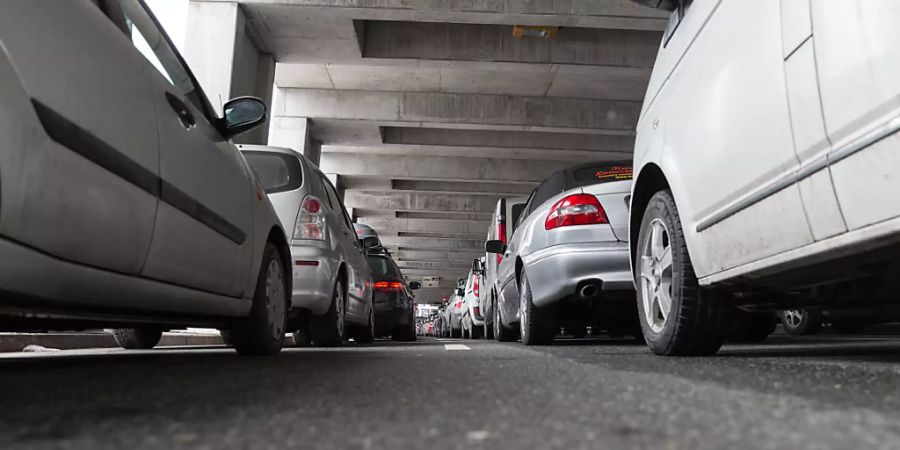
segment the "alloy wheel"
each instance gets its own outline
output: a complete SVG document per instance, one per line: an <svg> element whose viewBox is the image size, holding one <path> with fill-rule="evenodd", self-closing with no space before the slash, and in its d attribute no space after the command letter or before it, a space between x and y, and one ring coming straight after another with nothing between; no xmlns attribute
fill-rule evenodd
<svg viewBox="0 0 900 450"><path fill-rule="evenodd" d="M651 331L658 333L662 332L670 315L672 307L672 293L673 267L672 250L669 231L661 219L654 219L650 225L650 237L641 252L640 269L642 296L645 319Z"/></svg>
<svg viewBox="0 0 900 450"><path fill-rule="evenodd" d="M784 321L787 325L791 327L796 328L800 326L804 318L804 310L795 309L793 310L787 310L783 312Z"/></svg>

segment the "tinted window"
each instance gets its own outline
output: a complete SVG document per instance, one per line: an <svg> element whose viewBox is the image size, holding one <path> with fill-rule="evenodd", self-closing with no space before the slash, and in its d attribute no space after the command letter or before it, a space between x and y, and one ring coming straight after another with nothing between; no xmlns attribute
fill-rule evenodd
<svg viewBox="0 0 900 450"><path fill-rule="evenodd" d="M569 189L577 187L616 181L629 180L633 179L633 169L631 164L603 164L578 168L572 171L572 185L567 187Z"/></svg>
<svg viewBox="0 0 900 450"><path fill-rule="evenodd" d="M367 258L369 266L376 277L391 277L397 279L402 279L401 275L399 271L391 261L390 259L382 256L368 256Z"/></svg>
<svg viewBox="0 0 900 450"><path fill-rule="evenodd" d="M562 172L556 172L541 183L536 190L529 210L529 214L549 199L559 194L565 190L564 175Z"/></svg>
<svg viewBox="0 0 900 450"><path fill-rule="evenodd" d="M519 203L517 204L513 204L511 210L512 218L507 222L510 224L518 224L518 221L522 214L525 208L525 203ZM515 227L513 226L508 232L508 236L511 236L512 232L513 232Z"/></svg>
<svg viewBox="0 0 900 450"><path fill-rule="evenodd" d="M298 158L292 155L266 152L244 152L244 156L266 193L282 192L297 189L302 185L302 169Z"/></svg>

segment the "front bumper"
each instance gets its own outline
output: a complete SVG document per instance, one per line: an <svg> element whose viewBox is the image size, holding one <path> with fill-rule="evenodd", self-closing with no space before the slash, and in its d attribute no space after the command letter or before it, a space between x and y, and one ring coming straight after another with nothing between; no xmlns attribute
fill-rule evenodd
<svg viewBox="0 0 900 450"><path fill-rule="evenodd" d="M310 310L313 314L320 315L325 313L329 310L334 287L335 274L338 266L337 262L326 249L313 242L308 245L291 245L291 252L293 280L292 308L302 308Z"/></svg>
<svg viewBox="0 0 900 450"><path fill-rule="evenodd" d="M593 242L557 245L542 249L525 257L523 262L532 291L533 301L536 306L545 306L576 294L576 288L580 283L591 280L599 280L602 284L601 300L605 291L634 290L629 258L629 248L626 242Z"/></svg>

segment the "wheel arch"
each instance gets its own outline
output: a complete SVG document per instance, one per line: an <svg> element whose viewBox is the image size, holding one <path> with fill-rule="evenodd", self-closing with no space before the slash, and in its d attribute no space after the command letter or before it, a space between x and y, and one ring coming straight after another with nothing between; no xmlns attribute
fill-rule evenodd
<svg viewBox="0 0 900 450"><path fill-rule="evenodd" d="M644 214L647 206L651 198L658 192L667 189L671 189L669 183L661 168L657 164L649 163L642 168L634 183L630 204L629 231L629 243L631 260L633 261L636 256L637 243Z"/></svg>

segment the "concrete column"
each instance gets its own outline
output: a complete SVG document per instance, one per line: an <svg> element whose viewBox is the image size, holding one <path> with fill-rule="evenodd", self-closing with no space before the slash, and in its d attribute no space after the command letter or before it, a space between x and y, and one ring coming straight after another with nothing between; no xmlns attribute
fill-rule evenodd
<svg viewBox="0 0 900 450"><path fill-rule="evenodd" d="M237 2L204 2L192 0L189 5L186 39L185 57L216 111L220 114L224 103L233 98L241 96L255 96L261 98L271 109L275 67L274 59L253 40L250 25ZM269 123L235 138L235 142L250 144L267 144Z"/></svg>
<svg viewBox="0 0 900 450"><path fill-rule="evenodd" d="M305 118L273 116L271 119L272 123L269 130L268 141L268 145L279 147L290 148L302 154L311 162L317 166L320 164L321 156L321 141L313 140L310 133L310 120Z"/></svg>

